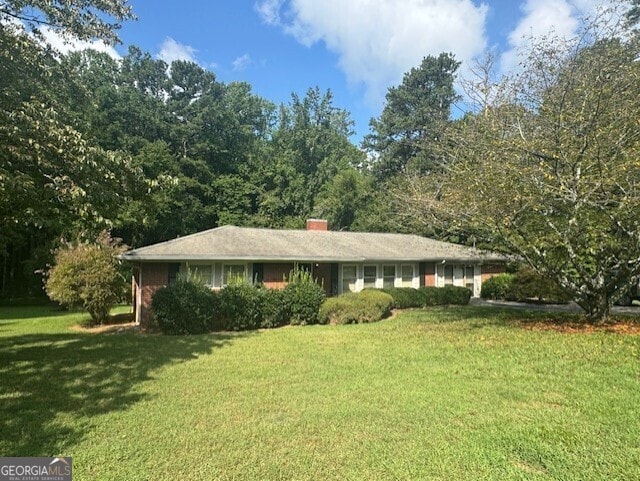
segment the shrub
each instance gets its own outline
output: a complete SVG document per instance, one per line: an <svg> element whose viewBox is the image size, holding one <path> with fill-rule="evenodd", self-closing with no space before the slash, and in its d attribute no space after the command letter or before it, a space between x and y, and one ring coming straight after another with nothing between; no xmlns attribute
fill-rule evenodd
<svg viewBox="0 0 640 481"><path fill-rule="evenodd" d="M110 309L123 297L127 287L127 282L121 271L118 256L126 250L126 246L121 245L119 240L113 240L107 232L102 232L93 243L64 243L62 247L56 250L54 264L45 274L45 290L50 299L70 308L81 308L89 313L94 323L104 323L108 318Z"/></svg>
<svg viewBox="0 0 640 481"><path fill-rule="evenodd" d="M443 287L423 287L419 289L424 295L424 306L455 305L468 305L472 292L465 287L453 286L448 285Z"/></svg>
<svg viewBox="0 0 640 481"><path fill-rule="evenodd" d="M515 274L502 273L504 274L499 274L492 277L482 283L481 298L486 299L506 299L511 297L512 293Z"/></svg>
<svg viewBox="0 0 640 481"><path fill-rule="evenodd" d="M380 290L368 289L357 293L346 293L339 296L326 299L320 308L319 317L321 323L344 324L376 322L389 315L394 302L392 296Z"/></svg>
<svg viewBox="0 0 640 481"><path fill-rule="evenodd" d="M411 288L388 288L381 290L391 295L394 301L394 305L396 308L403 309L417 307L423 307L425 304L425 297L423 292L417 289Z"/></svg>
<svg viewBox="0 0 640 481"><path fill-rule="evenodd" d="M553 303L561 303L570 301L571 297L559 286L552 280L544 276L537 273L531 269L526 267L520 267L514 275L511 286L506 298L521 301L527 301L533 299Z"/></svg>
<svg viewBox="0 0 640 481"><path fill-rule="evenodd" d="M288 324L290 319L290 308L285 294L283 290L273 289L259 289L261 308L261 328L273 328L282 326Z"/></svg>
<svg viewBox="0 0 640 481"><path fill-rule="evenodd" d="M472 294L471 290L465 287L453 286L443 286L445 287L440 288L441 294L441 305L468 305Z"/></svg>
<svg viewBox="0 0 640 481"><path fill-rule="evenodd" d="M185 279L178 279L174 284L160 289L154 294L151 305L154 315L155 322L163 333L172 335L185 334L198 334L208 332L221 326L215 324L217 305L216 295L205 286L197 282Z"/></svg>
<svg viewBox="0 0 640 481"><path fill-rule="evenodd" d="M314 324L318 323L318 312L325 298L324 288L316 283L309 272L295 269L289 277L288 282L283 291L286 303L289 307L290 321L291 325L301 325Z"/></svg>
<svg viewBox="0 0 640 481"><path fill-rule="evenodd" d="M244 330L256 329L260 327L262 323L262 296L259 290L244 280L228 284L218 294L220 321L224 329L237 331Z"/></svg>

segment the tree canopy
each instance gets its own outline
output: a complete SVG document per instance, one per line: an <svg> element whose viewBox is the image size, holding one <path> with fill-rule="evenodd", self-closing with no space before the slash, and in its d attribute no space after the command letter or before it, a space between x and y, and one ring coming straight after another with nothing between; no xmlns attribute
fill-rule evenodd
<svg viewBox="0 0 640 481"><path fill-rule="evenodd" d="M502 92L512 92L511 97L497 96L480 111L462 118L447 129L446 142L437 144L448 161L446 170L442 175L414 178L416 187L409 199L417 214L516 256L536 270L552 278L569 293L594 321L605 319L613 302L637 282L640 275L640 221L636 214L640 206L640 134L637 123L640 113L638 43L636 38L608 34L602 37L582 35L580 42L563 45L552 41L535 44L521 74L494 86Z"/></svg>

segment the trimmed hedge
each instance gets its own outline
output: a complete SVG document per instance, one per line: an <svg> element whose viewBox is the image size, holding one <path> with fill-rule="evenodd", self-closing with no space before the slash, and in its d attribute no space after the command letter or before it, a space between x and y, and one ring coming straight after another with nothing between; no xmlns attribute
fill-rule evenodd
<svg viewBox="0 0 640 481"><path fill-rule="evenodd" d="M522 267L513 274L499 274L488 279L483 283L481 297L485 299L518 301L529 302L566 303L570 301L571 297L560 287L550 279L543 276L528 268Z"/></svg>
<svg viewBox="0 0 640 481"><path fill-rule="evenodd" d="M507 299L511 297L511 293L513 289L513 285L515 274L503 273L491 277L482 283L481 298L494 300L499 299Z"/></svg>
<svg viewBox="0 0 640 481"><path fill-rule="evenodd" d="M160 289L154 294L151 305L156 325L163 333L172 335L187 334L198 334L205 333L220 327L215 321L218 308L216 296L205 286L189 280L179 279L174 284Z"/></svg>
<svg viewBox="0 0 640 481"><path fill-rule="evenodd" d="M394 303L393 298L390 294L386 293L381 290L367 289L358 293L346 293L339 296L326 299L320 308L319 315L320 323L327 324L354 324L376 322L389 315Z"/></svg>
<svg viewBox="0 0 640 481"><path fill-rule="evenodd" d="M420 289L424 292L425 298L425 306L456 305L468 305L472 294L471 290L465 287L448 285L443 287L424 287Z"/></svg>
<svg viewBox="0 0 640 481"><path fill-rule="evenodd" d="M391 288L383 289L382 291L391 295L394 301L394 307L401 309L445 305L466 305L468 304L472 294L470 290L464 287L452 286L445 286L440 288L434 287L422 287L418 289L410 288Z"/></svg>
<svg viewBox="0 0 640 481"><path fill-rule="evenodd" d="M218 292L217 296L219 304L219 314L223 329L236 331L258 329L261 325L263 320L262 303L262 297L259 290L246 282L235 282L228 285Z"/></svg>
<svg viewBox="0 0 640 481"><path fill-rule="evenodd" d="M382 291L391 295L394 301L394 307L401 309L423 307L425 304L425 296L422 290L411 288L387 288L382 290Z"/></svg>

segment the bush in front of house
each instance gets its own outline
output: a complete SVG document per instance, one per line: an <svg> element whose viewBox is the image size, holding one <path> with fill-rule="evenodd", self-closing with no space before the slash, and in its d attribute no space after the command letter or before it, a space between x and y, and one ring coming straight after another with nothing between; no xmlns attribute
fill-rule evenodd
<svg viewBox="0 0 640 481"><path fill-rule="evenodd" d="M156 325L163 333L172 335L205 333L220 327L216 322L217 302L216 295L204 285L188 279L178 279L175 283L160 289L153 296L151 305Z"/></svg>
<svg viewBox="0 0 640 481"><path fill-rule="evenodd" d="M424 306L458 305L466 305L469 303L472 293L468 288L448 285L443 287L422 287L418 290L422 291L424 298Z"/></svg>
<svg viewBox="0 0 640 481"><path fill-rule="evenodd" d="M423 307L425 304L425 299L424 292L418 289L408 287L402 288L390 288L382 289L382 291L391 295L394 301L394 307L401 309Z"/></svg>
<svg viewBox="0 0 640 481"><path fill-rule="evenodd" d="M263 296L261 291L244 280L239 280L229 284L221 290L217 295L219 306L219 320L223 329L236 331L256 329L260 328L263 320L262 303Z"/></svg>
<svg viewBox="0 0 640 481"><path fill-rule="evenodd" d="M525 302L532 301L551 303L568 303L572 298L559 286L554 281L549 278L537 273L528 267L521 266L514 275L511 286L506 298Z"/></svg>
<svg viewBox="0 0 640 481"><path fill-rule="evenodd" d="M483 283L481 297L486 299L531 302L531 301L553 303L565 303L570 301L571 297L560 287L550 279L537 273L529 268L521 266L514 274L500 274L492 277Z"/></svg>
<svg viewBox="0 0 640 481"><path fill-rule="evenodd" d="M320 322L324 324L354 324L376 322L389 315L394 304L393 298L390 294L386 293L381 290L367 289L357 293L346 293L339 296L326 299L320 308L319 315Z"/></svg>
<svg viewBox="0 0 640 481"><path fill-rule="evenodd" d="M289 323L290 317L290 306L286 295L283 290L262 288L258 290L260 296L261 310L261 328L274 328L283 326Z"/></svg>
<svg viewBox="0 0 640 481"><path fill-rule="evenodd" d="M498 299L503 300L510 298L513 287L515 274L503 273L491 277L482 283L481 298L485 299L498 300Z"/></svg>
<svg viewBox="0 0 640 481"><path fill-rule="evenodd" d="M289 277L288 282L283 291L284 298L289 308L290 324L295 325L318 324L318 312L325 298L324 288L317 283L309 272L301 270L294 270Z"/></svg>

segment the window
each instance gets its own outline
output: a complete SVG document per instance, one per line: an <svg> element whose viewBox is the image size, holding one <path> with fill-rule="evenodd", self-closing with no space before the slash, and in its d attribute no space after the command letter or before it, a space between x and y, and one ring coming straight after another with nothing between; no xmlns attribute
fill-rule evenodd
<svg viewBox="0 0 640 481"><path fill-rule="evenodd" d="M396 271L396 265L383 265L383 288L390 288L394 287L395 283Z"/></svg>
<svg viewBox="0 0 640 481"><path fill-rule="evenodd" d="M364 265L364 288L376 288L377 269L376 265Z"/></svg>
<svg viewBox="0 0 640 481"><path fill-rule="evenodd" d="M473 294L474 290L474 266L465 266L465 287L469 289Z"/></svg>
<svg viewBox="0 0 640 481"><path fill-rule="evenodd" d="M445 285L453 285L454 281L454 266L450 264L448 264L444 266L444 281Z"/></svg>
<svg viewBox="0 0 640 481"><path fill-rule="evenodd" d="M227 285L231 282L238 281L242 280L242 281L246 280L245 266L241 264L233 264L229 265L223 265L223 286Z"/></svg>
<svg viewBox="0 0 640 481"><path fill-rule="evenodd" d="M407 264L401 266L401 273L402 287L413 287L414 270L413 265L405 265Z"/></svg>
<svg viewBox="0 0 640 481"><path fill-rule="evenodd" d="M180 264L178 263L170 263L168 266L168 285L172 285L175 284L178 278L180 268Z"/></svg>
<svg viewBox="0 0 640 481"><path fill-rule="evenodd" d="M344 265L342 268L342 292L356 292L357 272L357 266L353 265Z"/></svg>
<svg viewBox="0 0 640 481"><path fill-rule="evenodd" d="M213 270L211 265L190 265L188 269L189 277L195 281L203 284L209 287L213 286Z"/></svg>

